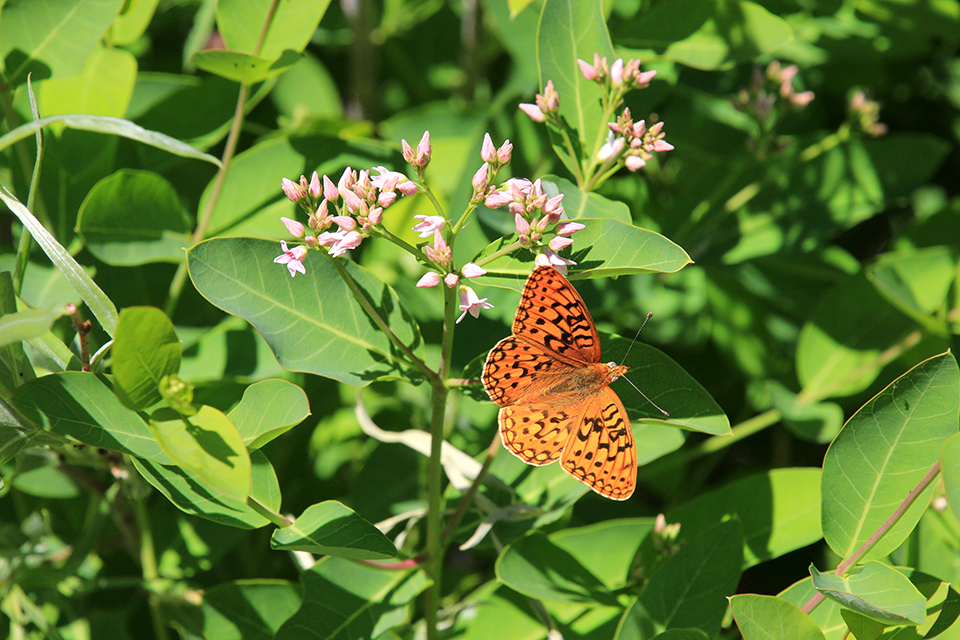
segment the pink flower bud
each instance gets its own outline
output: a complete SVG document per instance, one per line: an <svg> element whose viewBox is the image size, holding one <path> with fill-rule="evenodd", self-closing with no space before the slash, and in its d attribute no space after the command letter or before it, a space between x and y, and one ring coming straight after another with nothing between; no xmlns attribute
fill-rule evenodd
<svg viewBox="0 0 960 640"><path fill-rule="evenodd" d="M481 149L481 159L486 163L491 163L497 161L497 152L489 133L485 133L485 134Z"/></svg>
<svg viewBox="0 0 960 640"><path fill-rule="evenodd" d="M809 104L815 97L814 92L810 91L805 91L803 92L797 93L791 96L790 101L793 104L799 107L803 107Z"/></svg>
<svg viewBox="0 0 960 640"><path fill-rule="evenodd" d="M297 202L300 200L301 194L298 184L286 178L282 178L282 190L291 202Z"/></svg>
<svg viewBox="0 0 960 640"><path fill-rule="evenodd" d="M653 146L653 152L662 152L674 150L674 146L664 140L657 140Z"/></svg>
<svg viewBox="0 0 960 640"><path fill-rule="evenodd" d="M420 278L415 287L423 288L427 288L434 287L438 285L440 281L440 276L436 272L430 271Z"/></svg>
<svg viewBox="0 0 960 640"><path fill-rule="evenodd" d="M409 164L414 164L416 159L416 153L410 146L405 139L401 140L402 151L402 155L405 161Z"/></svg>
<svg viewBox="0 0 960 640"><path fill-rule="evenodd" d="M478 265L472 262L465 264L461 270L461 274L466 278L476 278L484 275L488 272Z"/></svg>
<svg viewBox="0 0 960 640"><path fill-rule="evenodd" d="M321 191L321 186L320 179L318 173L314 171L310 182L309 191L310 196L315 199L319 198Z"/></svg>
<svg viewBox="0 0 960 640"><path fill-rule="evenodd" d="M475 193L480 194L484 193L486 191L489 173L489 165L485 162L475 174L472 180L472 186Z"/></svg>
<svg viewBox="0 0 960 640"><path fill-rule="evenodd" d="M512 201L508 206L508 211L516 216L517 215L522 215L526 212L526 208L522 202Z"/></svg>
<svg viewBox="0 0 960 640"><path fill-rule="evenodd" d="M486 197L484 201L485 206L492 209L497 209L513 201L514 199L512 194L507 191L496 191Z"/></svg>
<svg viewBox="0 0 960 640"><path fill-rule="evenodd" d="M397 198L397 193L393 191L385 192L380 192L377 199L377 203L383 208L387 208L395 202Z"/></svg>
<svg viewBox="0 0 960 640"><path fill-rule="evenodd" d="M325 175L323 177L323 189L324 197L329 201L334 203L339 200L339 191L336 185Z"/></svg>
<svg viewBox="0 0 960 640"><path fill-rule="evenodd" d="M559 208L564 196L563 194L559 194L551 198L546 202L543 208L545 213L551 214Z"/></svg>
<svg viewBox="0 0 960 640"><path fill-rule="evenodd" d="M550 249L554 251L558 252L565 248L573 243L573 239L568 237L556 236L550 240L549 245Z"/></svg>
<svg viewBox="0 0 960 640"><path fill-rule="evenodd" d="M411 196L416 194L418 190L418 187L416 183L410 180L399 183L397 188L403 196Z"/></svg>
<svg viewBox="0 0 960 640"><path fill-rule="evenodd" d="M581 59L577 59L577 63L579 66L582 74L585 79L589 81L594 81L597 77L597 72L596 68L585 61Z"/></svg>
<svg viewBox="0 0 960 640"><path fill-rule="evenodd" d="M650 71L642 72L637 75L636 81L639 88L646 88L657 74L657 70L652 70Z"/></svg>
<svg viewBox="0 0 960 640"><path fill-rule="evenodd" d="M281 217L281 220L290 234L297 238L303 238L305 233L304 225L294 220L285 217Z"/></svg>
<svg viewBox="0 0 960 640"><path fill-rule="evenodd" d="M338 183L338 189L341 195L343 195L343 191L346 190L352 189L357 180L356 174L349 165L345 169Z"/></svg>
<svg viewBox="0 0 960 640"><path fill-rule="evenodd" d="M459 276L454 273L450 273L444 278L444 282L448 288L452 288L456 287L459 283Z"/></svg>
<svg viewBox="0 0 960 640"><path fill-rule="evenodd" d="M367 220L370 225L374 226L378 225L382 222L383 214L383 207L376 207L371 210L367 216Z"/></svg>
<svg viewBox="0 0 960 640"><path fill-rule="evenodd" d="M632 171L636 171L642 168L646 165L646 161L640 157L635 155L628 155L625 160L625 165L628 170Z"/></svg>
<svg viewBox="0 0 960 640"><path fill-rule="evenodd" d="M519 108L529 117L536 122L544 122L546 118L540 107L534 104L524 103L520 103Z"/></svg>
<svg viewBox="0 0 960 640"><path fill-rule="evenodd" d="M611 66L610 71L611 86L615 87L620 87L623 83L623 62L622 58L618 58Z"/></svg>
<svg viewBox="0 0 960 640"><path fill-rule="evenodd" d="M342 189L341 194L343 197L345 205L348 211L352 213L357 213L361 208L364 203L356 193L350 189Z"/></svg>
<svg viewBox="0 0 960 640"><path fill-rule="evenodd" d="M585 228L583 224L571 221L566 221L559 224L556 229L557 235L561 236L568 237L574 233Z"/></svg>
<svg viewBox="0 0 960 640"><path fill-rule="evenodd" d="M519 214L515 214L515 222L517 233L521 235L528 235L531 229L528 221Z"/></svg>
<svg viewBox="0 0 960 640"><path fill-rule="evenodd" d="M513 145L507 138L497 151L497 159L502 166L511 163Z"/></svg>
<svg viewBox="0 0 960 640"><path fill-rule="evenodd" d="M355 229L357 225L356 220L350 216L335 216L330 219L336 224L337 224L341 231L350 231Z"/></svg>
<svg viewBox="0 0 960 640"><path fill-rule="evenodd" d="M432 150L430 142L429 131L425 131L417 147L416 154L416 165L420 167L426 167L430 161Z"/></svg>

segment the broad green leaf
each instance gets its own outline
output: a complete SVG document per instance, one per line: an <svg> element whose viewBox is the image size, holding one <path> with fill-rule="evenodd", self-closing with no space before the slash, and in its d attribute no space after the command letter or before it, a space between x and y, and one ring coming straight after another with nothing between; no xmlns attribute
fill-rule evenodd
<svg viewBox="0 0 960 640"><path fill-rule="evenodd" d="M318 252L311 252L306 261L306 274L292 279L284 267L272 262L280 250L274 242L245 238L218 238L201 243L187 251L190 275L199 292L219 308L246 319L257 328L274 350L280 363L288 370L315 373L360 387L378 379L403 377L416 380L419 376L403 354L374 323L339 275L330 258ZM343 266L357 284L365 297L390 327L399 340L421 358L423 347L418 329L391 289L352 262L343 261Z"/></svg>
<svg viewBox="0 0 960 640"><path fill-rule="evenodd" d="M27 73L32 73L33 81L54 77L70 76L80 72L87 56L101 38L121 8L124 0L19 0L6 2L3 8L3 18L0 22L0 56L4 58L5 78L16 85L26 82Z"/></svg>
<svg viewBox="0 0 960 640"><path fill-rule="evenodd" d="M744 539L744 568L779 557L813 543L822 537L820 526L820 471L815 468L785 468L752 475L732 482L716 490L708 492L666 513L667 523L680 523L679 541L691 540L727 517L736 517L742 527ZM645 555L652 555L652 548L648 540L644 545Z"/></svg>
<svg viewBox="0 0 960 640"><path fill-rule="evenodd" d="M957 432L960 400L960 373L953 355L948 353L924 361L893 382L857 411L847 422L828 450L824 459L822 483L822 523L825 540L839 557L848 558L867 541L892 514L937 462L944 441ZM901 544L913 529L929 502L932 483L898 521L862 560L884 557Z"/></svg>
<svg viewBox="0 0 960 640"><path fill-rule="evenodd" d="M251 464L250 457L236 428L223 413L204 404L194 416L186 417L168 409L157 410L151 417L150 428L164 452L172 461L226 497L239 501L245 501L251 490Z"/></svg>
<svg viewBox="0 0 960 640"><path fill-rule="evenodd" d="M169 461L140 416L122 405L111 389L105 377L89 373L69 371L40 377L19 387L13 394L13 406L34 424L59 435L92 446L128 454L168 465Z"/></svg>
<svg viewBox="0 0 960 640"><path fill-rule="evenodd" d="M574 244L563 252L578 264L568 270L572 279L607 277L654 272L675 272L692 262L685 251L667 238L655 232L612 219L589 219L583 218L576 221L587 226L573 235ZM519 249L514 253L500 257L483 264L491 276L526 276L532 271L534 255L527 249ZM505 238L488 246L481 252L481 256L490 255L514 241L514 238Z"/></svg>
<svg viewBox="0 0 960 640"><path fill-rule="evenodd" d="M780 640L824 640L824 634L807 614L795 605L778 597L752 594L743 594L730 597L731 611L744 640L769 640L773 638Z"/></svg>
<svg viewBox="0 0 960 640"><path fill-rule="evenodd" d="M55 320L67 313L63 306L46 309L25 309L21 311L7 314L0 317L0 348L24 341L30 340L43 335L49 331Z"/></svg>
<svg viewBox="0 0 960 640"><path fill-rule="evenodd" d="M573 128L586 157L592 158L600 148L608 130L603 119L600 102L601 91L600 84L584 79L576 60L582 59L592 64L595 53L612 63L615 57L604 17L602 3L598 0L550 0L544 3L537 32L537 51L541 90L550 80L561 97L558 114Z"/></svg>
<svg viewBox="0 0 960 640"><path fill-rule="evenodd" d="M846 640L847 627L842 615L843 608L835 601L828 599L824 599L808 615L822 632L826 640ZM819 595L812 583L810 576L798 581L780 593L778 597L790 603L799 608L804 606L812 598Z"/></svg>
<svg viewBox="0 0 960 640"><path fill-rule="evenodd" d="M175 466L166 466L147 460L133 458L133 462L139 473L177 507L186 513L213 521L223 525L247 529L257 528L270 524L268 520L243 502L210 490L206 483L190 472ZM275 512L281 509L281 493L274 469L264 454L257 449L250 453L252 482L249 496Z"/></svg>
<svg viewBox="0 0 960 640"><path fill-rule="evenodd" d="M25 228L39 244L50 259L81 297L107 334L111 336L115 334L118 315L113 303L69 253L42 225L31 212L4 188L0 187L0 197L11 211L18 217Z"/></svg>
<svg viewBox="0 0 960 640"><path fill-rule="evenodd" d="M24 124L0 137L0 151L23 139L34 136L36 132L53 123L61 123L67 128L118 136L134 140L178 156L203 160L220 167L220 160L213 156L202 152L185 143L161 133L145 129L130 121L111 117L88 115L63 115L44 118Z"/></svg>
<svg viewBox="0 0 960 640"><path fill-rule="evenodd" d="M859 614L849 609L841 609L841 615L852 635L857 640L877 640L886 628L886 624Z"/></svg>
<svg viewBox="0 0 960 640"><path fill-rule="evenodd" d="M943 484L948 498L948 502L954 514L960 517L960 480L960 434L954 434L945 440L942 446L940 460L943 478Z"/></svg>
<svg viewBox="0 0 960 640"><path fill-rule="evenodd" d="M315 554L322 554L355 560L368 559L384 559L397 557L397 550L393 543L378 529L340 502L330 500L310 506L289 526L276 529L271 538L271 548L278 550L295 551L305 551Z"/></svg>
<svg viewBox="0 0 960 640"><path fill-rule="evenodd" d="M185 257L185 248L192 244L189 232L189 222L174 188L165 178L152 172L128 169L122 169L98 182L87 195L78 213L77 230L92 254L102 261L115 266L132 266L156 262L181 262Z"/></svg>
<svg viewBox="0 0 960 640"><path fill-rule="evenodd" d="M261 49L257 54L266 60L275 60L286 50L301 51L307 46L331 0L292 0L274 5L270 0L220 0L217 4L217 24L228 49L252 54L272 8L274 11Z"/></svg>
<svg viewBox="0 0 960 640"><path fill-rule="evenodd" d="M186 615L177 619L194 637L215 638L223 640L273 640L275 632L297 611L303 601L298 584L279 580L237 580L218 585L204 590L201 608L202 615L197 617Z"/></svg>
<svg viewBox="0 0 960 640"><path fill-rule="evenodd" d="M136 411L145 409L161 400L160 383L165 376L176 374L179 368L181 353L180 343L170 320L161 310L153 307L128 307L121 313L112 350L113 359L112 366L116 394L126 406Z"/></svg>
<svg viewBox="0 0 960 640"><path fill-rule="evenodd" d="M899 309L932 330L941 330L942 318L947 312L948 291L956 278L956 264L949 247L939 246L920 250L914 250L882 254L868 272L868 277L881 294ZM933 315L941 316L941 321L934 320Z"/></svg>
<svg viewBox="0 0 960 640"><path fill-rule="evenodd" d="M627 585L629 577L627 571L642 542L653 529L656 521L652 518L623 518L582 527L563 529L550 535L550 540L558 549L566 551L601 581L608 590L613 591Z"/></svg>
<svg viewBox="0 0 960 640"><path fill-rule="evenodd" d="M926 617L926 599L902 572L876 561L870 561L853 569L845 576L819 572L812 564L810 570L814 586L822 593L845 607L872 619L891 625L908 624L922 625Z"/></svg>
<svg viewBox="0 0 960 640"><path fill-rule="evenodd" d="M276 640L354 640L358 638L376 638L408 619L407 605L428 586L429 580L422 571L405 571L380 569L339 558L331 557L322 560L301 575L304 591L302 607L279 629Z"/></svg>
<svg viewBox="0 0 960 640"><path fill-rule="evenodd" d="M565 214L569 219L576 220L581 218L598 219L613 219L629 225L633 220L629 209L623 202L612 200L594 192L583 192L573 183L563 178L551 175L543 178L542 185L544 192L552 198L560 193L564 195L562 203Z"/></svg>
<svg viewBox="0 0 960 640"><path fill-rule="evenodd" d="M109 39L112 44L117 47L132 44L145 32L156 10L159 0L129 0L124 3L123 9L110 26Z"/></svg>
<svg viewBox="0 0 960 640"><path fill-rule="evenodd" d="M280 365L269 346L260 334L243 319L235 316L228 316L214 326L200 327L177 326L176 330L183 343L183 352L179 377L187 382L204 382L228 380L238 380L244 382L282 376L288 374Z"/></svg>
<svg viewBox="0 0 960 640"><path fill-rule="evenodd" d="M304 114L315 118L334 119L343 117L343 109L338 88L330 71L324 62L307 52L302 58L278 78L270 97L280 113L289 118L303 117Z"/></svg>
<svg viewBox="0 0 960 640"><path fill-rule="evenodd" d="M802 329L797 346L797 374L803 388L801 396L814 399L850 395L866 388L873 382L884 364L880 355L915 327L914 323L885 300L862 275L857 275L824 294L816 310Z"/></svg>
<svg viewBox="0 0 960 640"><path fill-rule="evenodd" d="M531 605L529 598L491 580L466 595L463 604L475 611L475 616L457 616L453 624L454 637L464 640L487 640L494 638L501 640L539 640L547 636L541 619Z"/></svg>
<svg viewBox="0 0 960 640"><path fill-rule="evenodd" d="M39 498L48 499L69 499L78 498L81 494L81 489L73 479L58 467L50 465L43 465L15 474L10 481L11 486L25 494Z"/></svg>
<svg viewBox="0 0 960 640"><path fill-rule="evenodd" d="M196 52L191 58L191 62L199 69L206 71L227 79L249 85L280 74L300 60L301 55L294 51L286 51L276 60L263 58L240 52L216 49Z"/></svg>
<svg viewBox="0 0 960 640"><path fill-rule="evenodd" d="M617 636L619 640L640 640L672 628L694 628L702 630L710 637L716 636L727 608L727 598L734 593L739 580L743 563L743 540L740 524L732 520L717 525L686 544L651 576L637 600L624 613Z"/></svg>
<svg viewBox="0 0 960 640"><path fill-rule="evenodd" d="M40 112L46 117L74 114L82 114L120 118L125 115L135 84L137 72L137 61L133 54L126 50L115 48L97 48L88 56L81 73L67 77L53 78L42 83L39 99Z"/></svg>
<svg viewBox="0 0 960 640"><path fill-rule="evenodd" d="M617 600L594 574L567 551L556 546L543 533L535 532L507 546L497 560L496 571L499 580L519 592L539 600L552 600L582 602L595 602L612 606L617 605Z"/></svg>
<svg viewBox="0 0 960 640"><path fill-rule="evenodd" d="M230 411L228 417L236 426L246 446L251 449L257 449L289 430L310 415L309 401L301 388L284 380L271 379L258 382L247 387L239 404Z"/></svg>

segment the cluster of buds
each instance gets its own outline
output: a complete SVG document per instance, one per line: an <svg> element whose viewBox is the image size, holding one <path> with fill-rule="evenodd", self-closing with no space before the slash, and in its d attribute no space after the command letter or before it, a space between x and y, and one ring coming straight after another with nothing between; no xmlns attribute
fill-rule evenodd
<svg viewBox="0 0 960 640"><path fill-rule="evenodd" d="M625 62L620 57L608 67L606 57L601 57L595 53L593 65L581 59L576 60L585 79L610 86L617 89L621 88L625 91L646 88L657 74L656 70L641 72L640 67L641 61L632 59Z"/></svg>
<svg viewBox="0 0 960 640"><path fill-rule="evenodd" d="M856 89L851 96L848 107L848 118L855 130L863 132L871 136L876 137L883 135L887 132L887 125L878 121L880 105L876 101L870 100L862 89Z"/></svg>
<svg viewBox="0 0 960 640"><path fill-rule="evenodd" d="M507 206L509 211L513 213L520 244L536 253L536 264L553 266L562 273L566 275L566 267L576 263L559 255L560 251L573 243L572 234L585 227L581 223L561 220L563 214L562 193L552 198L543 192L540 180L533 182L526 179L515 178L505 181L503 189L489 194L485 199L485 205L493 209ZM549 241L543 242L549 236Z"/></svg>
<svg viewBox="0 0 960 640"><path fill-rule="evenodd" d="M636 171L644 167L654 154L671 150L675 147L664 140L663 122L657 122L648 128L644 120L633 122L629 108L625 108L622 115L617 118L616 122L608 123L609 130L607 138L597 155L600 161L611 165L623 156L625 166L631 171Z"/></svg>
<svg viewBox="0 0 960 640"><path fill-rule="evenodd" d="M471 204L476 205L484 201L484 199L496 190L494 185L498 171L511 162L513 146L508 139L498 148L493 144L490 134L486 132L481 149L481 158L484 162L472 178L473 193Z"/></svg>
<svg viewBox="0 0 960 640"><path fill-rule="evenodd" d="M399 195L414 195L418 189L417 184L401 173L390 171L383 167L375 167L372 171L378 175L371 177L368 170L357 172L347 167L336 185L325 175L321 179L316 171L309 182L302 175L299 183L283 178L281 187L288 198L309 212L308 226L286 217L280 219L292 237L303 240L304 244L289 249L285 241L280 242L283 252L273 262L287 266L291 276L306 272L303 263L309 249L326 248L331 256L338 257L359 246L363 239L373 234L377 226L382 222L383 210L395 202Z"/></svg>
<svg viewBox="0 0 960 640"><path fill-rule="evenodd" d="M432 147L430 142L429 131L425 131L415 150L409 145L405 139L401 140L402 155L405 161L414 168L419 178L423 180L423 173L431 158L432 151Z"/></svg>
<svg viewBox="0 0 960 640"><path fill-rule="evenodd" d="M519 108L535 122L544 122L548 119L559 122L559 95L554 87L552 80L548 80L547 84L542 94L536 94L535 99L535 104L525 103L520 103Z"/></svg>
<svg viewBox="0 0 960 640"><path fill-rule="evenodd" d="M771 113L778 102L778 96L788 105L795 108L802 108L808 105L814 98L814 93L810 91L796 92L793 86L793 81L799 70L796 64L782 67L779 61L772 61L767 67L765 72L758 68L754 68L751 86L740 90L733 104L737 109L753 115L759 120L765 120Z"/></svg>

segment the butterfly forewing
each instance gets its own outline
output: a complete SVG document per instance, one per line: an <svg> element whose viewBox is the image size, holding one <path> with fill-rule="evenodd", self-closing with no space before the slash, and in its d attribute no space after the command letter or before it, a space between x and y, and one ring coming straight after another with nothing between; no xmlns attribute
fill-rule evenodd
<svg viewBox="0 0 960 640"><path fill-rule="evenodd" d="M490 352L486 361L482 380L490 398L502 407L526 400L528 402L543 395L544 391L569 378L573 366L559 359L539 346L532 345L514 336L510 336L500 341Z"/></svg>
<svg viewBox="0 0 960 640"><path fill-rule="evenodd" d="M580 296L570 283L552 267L542 266L535 269L526 282L512 328L513 334L528 342L542 346L559 357L577 364L599 363L601 355L599 338L593 322Z"/></svg>

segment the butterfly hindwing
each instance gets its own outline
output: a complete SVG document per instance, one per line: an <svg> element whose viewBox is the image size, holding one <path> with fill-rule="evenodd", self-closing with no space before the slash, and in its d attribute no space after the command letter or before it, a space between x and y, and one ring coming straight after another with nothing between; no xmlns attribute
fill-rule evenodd
<svg viewBox="0 0 960 640"><path fill-rule="evenodd" d="M498 417L502 442L507 449L526 463L539 466L549 464L560 458L562 450L579 417L579 412L570 410L576 407L560 408L543 404L537 405L519 404L501 408Z"/></svg>
<svg viewBox="0 0 960 640"><path fill-rule="evenodd" d="M560 273L550 266L542 266L535 269L526 282L512 328L513 334L531 343L541 345L562 359L581 365L600 362L601 352L598 334L588 311L576 289Z"/></svg>
<svg viewBox="0 0 960 640"><path fill-rule="evenodd" d="M585 401L582 416L577 425L571 432L564 446L561 463L564 470L602 495L617 500L625 500L633 494L636 481L636 450L633 435L625 409L616 393L607 386Z"/></svg>

